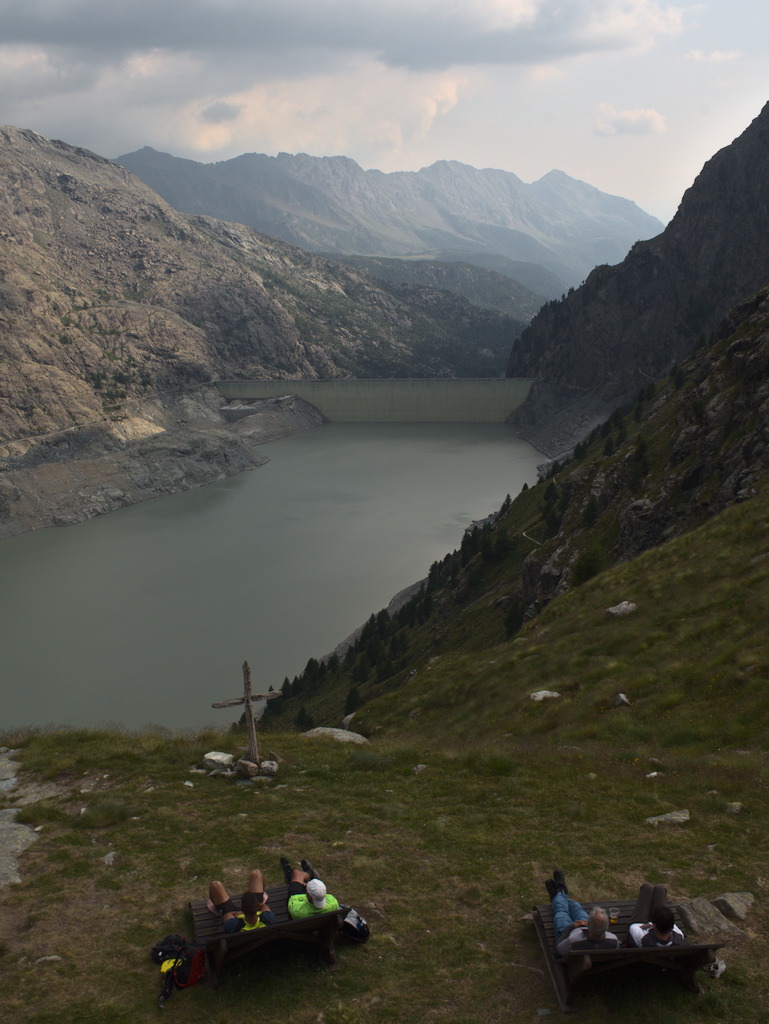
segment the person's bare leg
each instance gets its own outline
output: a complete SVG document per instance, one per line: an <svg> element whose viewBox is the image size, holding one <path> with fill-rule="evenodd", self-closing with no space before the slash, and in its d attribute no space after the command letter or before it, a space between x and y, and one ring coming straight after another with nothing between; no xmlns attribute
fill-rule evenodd
<svg viewBox="0 0 769 1024"><path fill-rule="evenodd" d="M248 886L248 891L255 893L260 897L260 904L267 902L267 895L264 890L264 883L263 874L261 870L257 868L250 871Z"/></svg>
<svg viewBox="0 0 769 1024"><path fill-rule="evenodd" d="M225 887L221 881L212 881L209 886L209 898L207 902L207 908L213 913L219 915L216 908L224 903L229 899L229 895Z"/></svg>
<svg viewBox="0 0 769 1024"><path fill-rule="evenodd" d="M297 869L293 869L291 877L291 882L299 882L306 885L306 884L310 877L308 873Z"/></svg>

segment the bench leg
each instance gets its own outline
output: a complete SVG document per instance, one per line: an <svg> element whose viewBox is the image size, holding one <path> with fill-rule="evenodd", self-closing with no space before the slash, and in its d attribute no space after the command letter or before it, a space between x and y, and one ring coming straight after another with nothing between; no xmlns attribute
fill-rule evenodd
<svg viewBox="0 0 769 1024"><path fill-rule="evenodd" d="M210 988L217 989L219 982L219 975L228 949L226 941L222 938L214 948L209 948L206 956L207 964L206 983Z"/></svg>
<svg viewBox="0 0 769 1024"><path fill-rule="evenodd" d="M321 940L320 945L320 955L321 961L328 970L332 970L336 968L337 964L334 942L338 928L336 921L334 921L324 928L320 936Z"/></svg>

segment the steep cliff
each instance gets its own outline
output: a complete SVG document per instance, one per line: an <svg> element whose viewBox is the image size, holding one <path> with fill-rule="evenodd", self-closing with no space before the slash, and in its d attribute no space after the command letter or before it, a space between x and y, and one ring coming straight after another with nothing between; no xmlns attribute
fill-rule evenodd
<svg viewBox="0 0 769 1024"><path fill-rule="evenodd" d="M638 391L648 381L660 378L710 336L730 308L769 281L769 103L745 132L710 160L685 195L674 219L659 237L636 243L620 265L596 267L584 284L561 301L546 304L514 347L506 370L509 376L536 377L529 401L517 412L515 420L524 434L553 455L570 447L606 416L614 406Z"/></svg>
<svg viewBox="0 0 769 1024"><path fill-rule="evenodd" d="M573 629L595 630L595 608L634 598L642 590L654 621L639 632L637 648L609 678L610 696L625 688L627 676L638 676L647 650L653 652L645 681L653 677L655 644L669 642L678 676L684 671L677 644L688 631L696 636L691 648L708 656L708 630L716 628L729 638L722 679L738 693L754 672L760 701L765 699L765 581L761 575L767 552L766 497L769 490L769 286L731 311L716 331L712 342L656 386L649 382L632 407L617 411L576 448L572 458L535 486L524 490L476 529L465 533L460 548L433 565L420 591L376 614L323 664L312 658L302 676L283 686L284 699L269 709L268 717L279 722L334 724L363 704L354 727L371 726L368 701L402 701L414 715L421 713L408 704L414 676L422 676L424 692L440 686L449 665L459 665L456 678L432 704L436 723L453 707L464 718L469 694L458 695L461 683L472 689L478 666L496 666L548 647L554 617L540 627L539 613L554 601L594 579L586 619L579 614L580 596L571 604ZM590 679L608 638L595 633L585 652L580 637L571 636L549 670L552 687L561 690L563 676ZM488 717L499 727L495 704L515 684L516 669L488 669L496 679ZM687 535L689 555L671 571L667 543ZM746 619L755 625L753 644L741 650ZM691 693L697 693L699 665L693 665ZM749 582L734 586L732 569ZM672 603L665 598L670 589L678 595ZM657 616L656 603L667 609Z"/></svg>

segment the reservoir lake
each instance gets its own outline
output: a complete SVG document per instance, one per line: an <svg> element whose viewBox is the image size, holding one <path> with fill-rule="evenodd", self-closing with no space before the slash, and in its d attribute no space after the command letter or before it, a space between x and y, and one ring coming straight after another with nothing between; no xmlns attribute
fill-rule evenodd
<svg viewBox="0 0 769 1024"><path fill-rule="evenodd" d="M239 717L240 709L213 710L212 702L242 695L242 663L250 662L254 692L263 692L302 671L309 657L323 657L402 589L426 576L432 563L460 545L465 527L497 510L508 493L514 498L525 483L533 484L542 455L502 424L336 424L275 441L262 449L271 461L258 469L197 489L149 501L71 526L43 530L0 541L0 616L3 658L0 728L24 726L110 726L133 730L159 726L175 732L212 725L224 729Z"/></svg>

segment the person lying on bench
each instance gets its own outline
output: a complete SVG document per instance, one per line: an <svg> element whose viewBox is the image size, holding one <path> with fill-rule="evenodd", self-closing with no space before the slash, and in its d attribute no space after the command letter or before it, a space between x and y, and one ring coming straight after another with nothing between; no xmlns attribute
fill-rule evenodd
<svg viewBox="0 0 769 1024"><path fill-rule="evenodd" d="M258 868L251 871L248 883L248 890L241 895L241 908L240 913L221 881L211 881L209 889L208 909L221 918L224 932L249 931L275 923L275 917L267 907L267 896L265 892L262 872Z"/></svg>
<svg viewBox="0 0 769 1024"><path fill-rule="evenodd" d="M667 903L667 891L661 883L654 886L647 882L640 887L639 896L633 913L628 936L628 946L642 948L687 945L688 941L684 933L674 922L674 913Z"/></svg>
<svg viewBox="0 0 769 1024"><path fill-rule="evenodd" d="M292 919L309 917L313 915L338 910L339 904L336 898L327 892L325 884L319 878L309 861L301 859L301 870L292 868L286 857L281 857L280 862L288 888L288 910Z"/></svg>
<svg viewBox="0 0 769 1024"><path fill-rule="evenodd" d="M608 915L602 907L594 907L588 914L578 902L570 899L563 873L560 869L556 869L552 878L546 880L545 885L552 904L553 914L553 933L557 951L562 956L567 955L575 944L585 944L579 948L619 948L620 942L617 936L608 930Z"/></svg>

